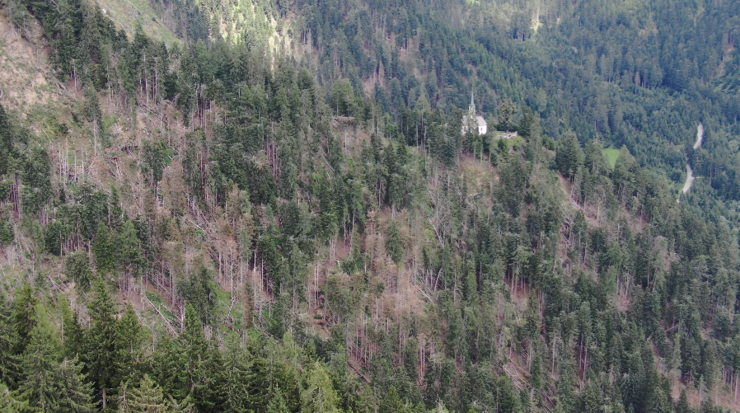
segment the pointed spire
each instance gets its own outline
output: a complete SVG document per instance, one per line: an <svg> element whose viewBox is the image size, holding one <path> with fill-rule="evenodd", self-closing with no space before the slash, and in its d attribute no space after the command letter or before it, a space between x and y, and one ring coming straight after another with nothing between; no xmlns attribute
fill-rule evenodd
<svg viewBox="0 0 740 413"><path fill-rule="evenodd" d="M474 106L474 93L471 89L471 106Z"/></svg>

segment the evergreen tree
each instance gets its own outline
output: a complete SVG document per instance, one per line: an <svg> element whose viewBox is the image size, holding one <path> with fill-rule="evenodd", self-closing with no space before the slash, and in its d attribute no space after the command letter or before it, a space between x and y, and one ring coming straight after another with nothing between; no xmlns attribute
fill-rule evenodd
<svg viewBox="0 0 740 413"><path fill-rule="evenodd" d="M315 362L312 366L307 380L305 388L301 393L301 413L311 413L326 412L328 413L339 412L337 406L339 399L333 387L329 376L324 366L319 362Z"/></svg>
<svg viewBox="0 0 740 413"><path fill-rule="evenodd" d="M250 385L253 381L251 360L247 357L246 350L241 347L237 341L230 341L227 346L223 368L224 380L224 389L221 391L225 398L225 409L232 412L245 412L249 411L250 401L250 396L248 392ZM277 404L274 408L279 408L281 404ZM285 403L283 399L282 404Z"/></svg>
<svg viewBox="0 0 740 413"><path fill-rule="evenodd" d="M118 408L118 413L164 413L170 411L164 397L162 390L149 376L145 374L142 379L138 387L129 389L124 385Z"/></svg>
<svg viewBox="0 0 740 413"><path fill-rule="evenodd" d="M63 251L63 246L66 239L67 231L63 223L58 220L54 220L47 228L45 238L45 244L47 251L57 256L61 255Z"/></svg>
<svg viewBox="0 0 740 413"><path fill-rule="evenodd" d="M114 185L111 189L110 204L109 213L110 215L108 221L109 221L109 225L113 230L118 230L123 223L125 218L125 214L121 206L120 192Z"/></svg>
<svg viewBox="0 0 740 413"><path fill-rule="evenodd" d="M385 245L387 253L396 264L400 264L403 258L403 245L397 223L393 222L392 221L388 228Z"/></svg>
<svg viewBox="0 0 740 413"><path fill-rule="evenodd" d="M95 257L96 267L99 274L107 274L114 270L116 259L116 250L111 239L111 235L110 232L103 222L98 222L97 229L95 236L92 242L91 248Z"/></svg>
<svg viewBox="0 0 740 413"><path fill-rule="evenodd" d="M499 116L499 123L497 127L500 130L509 131L514 129L515 121L515 117L517 113L516 105L509 99L504 99L500 104L498 110Z"/></svg>
<svg viewBox="0 0 740 413"><path fill-rule="evenodd" d="M61 383L59 407L61 411L76 413L86 413L96 411L92 395L92 384L86 381L86 377L82 372L82 367L76 357L72 359L64 359L58 368Z"/></svg>
<svg viewBox="0 0 740 413"><path fill-rule="evenodd" d="M100 401L104 409L108 406L108 395L111 390L118 387L115 381L120 376L116 366L118 353L116 345L118 341L118 324L115 318L115 306L104 282L99 277L95 282L95 296L89 307L90 325L85 334L85 350L83 357L88 374L93 383L96 399Z"/></svg>
<svg viewBox="0 0 740 413"><path fill-rule="evenodd" d="M200 266L190 275L189 279L180 283L179 288L181 295L187 303L187 306L191 306L194 310L193 314L198 314L200 321L204 324L212 324L215 320L215 306L216 302L214 281L211 272L204 266Z"/></svg>
<svg viewBox="0 0 740 413"><path fill-rule="evenodd" d="M34 297L32 288L28 282L24 282L23 286L17 293L12 315L12 321L15 332L16 341L14 344L14 354L23 354L29 342L31 332L36 324L37 307L38 300Z"/></svg>
<svg viewBox="0 0 740 413"><path fill-rule="evenodd" d="M577 138L574 133L570 132L565 135L562 140L559 148L557 152L555 161L558 169L565 177L572 179L575 175L581 164L583 155Z"/></svg>
<svg viewBox="0 0 740 413"><path fill-rule="evenodd" d="M51 182L51 161L47 152L40 148L35 148L27 159L23 168L23 174L22 201L23 211L30 214L37 214L53 198L53 192Z"/></svg>
<svg viewBox="0 0 740 413"><path fill-rule="evenodd" d="M190 387L186 382L184 361L183 356L183 349L169 337L167 333L161 333L154 350L152 368L152 375L156 382L161 384L164 393L179 400L183 400L189 395Z"/></svg>
<svg viewBox="0 0 740 413"><path fill-rule="evenodd" d="M167 162L165 142L153 142L146 141L143 146L142 161L142 171L148 184L152 186L156 186L162 178L164 168Z"/></svg>
<svg viewBox="0 0 740 413"><path fill-rule="evenodd" d="M100 144L104 147L107 147L109 143L107 137L105 130L105 125L103 121L103 117L96 91L92 86L86 87L84 92L85 100L84 112L87 121L92 123L93 137L94 138L96 147Z"/></svg>
<svg viewBox="0 0 740 413"><path fill-rule="evenodd" d="M84 332L79 322L77 313L72 311L69 307L69 303L67 299L62 299L60 304L62 308L62 329L63 351L63 356L67 359L76 359L81 351L84 351L83 347L84 339Z"/></svg>
<svg viewBox="0 0 740 413"><path fill-rule="evenodd" d="M680 396L675 409L675 413L691 413L694 411L689 404L687 395L685 389L682 389Z"/></svg>
<svg viewBox="0 0 740 413"><path fill-rule="evenodd" d="M169 412L174 413L192 413L196 411L189 396L179 402L175 400L170 396L168 396L168 406Z"/></svg>
<svg viewBox="0 0 740 413"><path fill-rule="evenodd" d="M144 263L144 259L141 248L136 229L132 221L128 220L121 227L115 237L116 245L116 260L119 268L127 275L135 277L139 275Z"/></svg>
<svg viewBox="0 0 740 413"><path fill-rule="evenodd" d="M407 411L406 407L401 400L395 387L391 386L386 393L381 402L378 409L378 413L394 413L398 412L401 413Z"/></svg>
<svg viewBox="0 0 740 413"><path fill-rule="evenodd" d="M290 411L283 396L282 392L279 387L272 391L273 396L271 398L267 406L267 413L289 413Z"/></svg>
<svg viewBox="0 0 740 413"><path fill-rule="evenodd" d="M41 307L36 305L37 314L34 318L36 322L28 337L28 344L24 351L21 365L23 378L19 386L19 392L32 408L45 413L63 411L60 402L61 393L64 389L58 373L59 353L60 344L51 328Z"/></svg>
<svg viewBox="0 0 740 413"><path fill-rule="evenodd" d="M17 355L14 351L18 342L17 331L13 323L11 309L2 293L0 293L0 383L7 383L11 384L15 383L18 378L19 371L19 360Z"/></svg>
<svg viewBox="0 0 740 413"><path fill-rule="evenodd" d="M89 262L88 254L81 252L75 252L67 256L65 266L65 273L69 280L73 280L80 289L85 292L89 290L93 277Z"/></svg>
<svg viewBox="0 0 740 413"><path fill-rule="evenodd" d="M178 341L183 352L184 370L187 385L194 405L200 410L207 410L212 409L218 404L215 395L220 385L219 378L222 366L214 359L214 350L204 336L203 327L193 307L188 303L185 311L184 328L178 337Z"/></svg>
<svg viewBox="0 0 740 413"><path fill-rule="evenodd" d="M144 363L146 362L144 346L146 338L146 332L139 322L138 318L131 305L127 305L126 309L117 324L116 342L115 346L117 353L115 361L117 373L121 376L114 381L120 382L127 381L131 383L138 383L141 373L144 369Z"/></svg>
<svg viewBox="0 0 740 413"><path fill-rule="evenodd" d="M28 411L29 407L28 405L28 401L17 398L15 394L12 393L4 383L0 382L0 413L22 413Z"/></svg>

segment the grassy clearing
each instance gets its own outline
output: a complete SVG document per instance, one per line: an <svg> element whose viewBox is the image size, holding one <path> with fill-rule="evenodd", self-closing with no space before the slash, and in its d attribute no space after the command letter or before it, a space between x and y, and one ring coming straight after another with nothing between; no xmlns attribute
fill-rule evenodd
<svg viewBox="0 0 740 413"><path fill-rule="evenodd" d="M171 322L176 322L176 319L174 315L168 311L167 306L161 298L159 294L148 291L144 293L149 300L149 301L159 309L160 313L164 316Z"/></svg>
<svg viewBox="0 0 740 413"><path fill-rule="evenodd" d="M610 149L603 149L602 153L606 156L609 164L611 168L614 168L616 162L620 155L620 150L612 148L608 148Z"/></svg>
<svg viewBox="0 0 740 413"><path fill-rule="evenodd" d="M129 0L125 1L113 0L96 0L100 7L106 10L106 14L114 21L119 28L123 28L129 36L133 37L137 21L141 22L142 28L147 35L153 38L164 42L169 45L175 44L179 44L180 40L166 27L160 22L155 11L151 7L147 1L141 0Z"/></svg>
<svg viewBox="0 0 740 413"><path fill-rule="evenodd" d="M526 140L522 136L518 136L508 139L501 139L497 137L505 133L504 132L494 131L492 135L489 131L489 136L491 148L501 145L505 145L507 152L511 147L517 148L525 144ZM502 142L501 144L498 142Z"/></svg>

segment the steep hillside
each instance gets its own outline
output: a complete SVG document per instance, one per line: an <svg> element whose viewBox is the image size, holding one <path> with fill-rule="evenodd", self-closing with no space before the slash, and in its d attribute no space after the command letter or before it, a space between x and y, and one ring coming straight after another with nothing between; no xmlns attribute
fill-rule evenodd
<svg viewBox="0 0 740 413"><path fill-rule="evenodd" d="M101 2L104 12L86 1L5 1L0 32L0 407L9 411L41 411L488 412L557 411L672 412L737 410L740 334L735 322L740 271L734 170L738 157L731 94L706 89L734 73L726 64L719 77L697 72L685 88L643 76L645 61L615 64L622 74L588 70L598 44L624 44L606 36L587 41L567 34L575 20L602 16L601 28L645 31L665 20L626 21L645 11L639 2L593 12L585 3L434 2L158 3ZM472 88L492 131L485 136L459 133ZM700 177L680 204L675 202L684 177L672 174L688 160ZM691 148L700 119L706 128L705 147ZM577 49L574 56L555 56L563 44ZM519 133L506 140L493 128Z"/></svg>

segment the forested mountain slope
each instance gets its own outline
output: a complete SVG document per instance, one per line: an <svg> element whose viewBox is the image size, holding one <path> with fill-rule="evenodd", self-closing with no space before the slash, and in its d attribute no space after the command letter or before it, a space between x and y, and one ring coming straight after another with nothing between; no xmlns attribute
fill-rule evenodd
<svg viewBox="0 0 740 413"><path fill-rule="evenodd" d="M740 264L737 205L740 194L736 39L738 5L734 2L386 2L131 2L108 0L103 10L85 0L5 0L0 27L0 411L243 412L527 412L531 411L676 412L736 410L740 375L740 332L735 322ZM461 135L462 115L472 92L489 125L489 135ZM693 188L676 203L688 162L698 176ZM699 123L705 128L703 146L693 149ZM503 140L495 129L519 132L516 138Z"/></svg>

